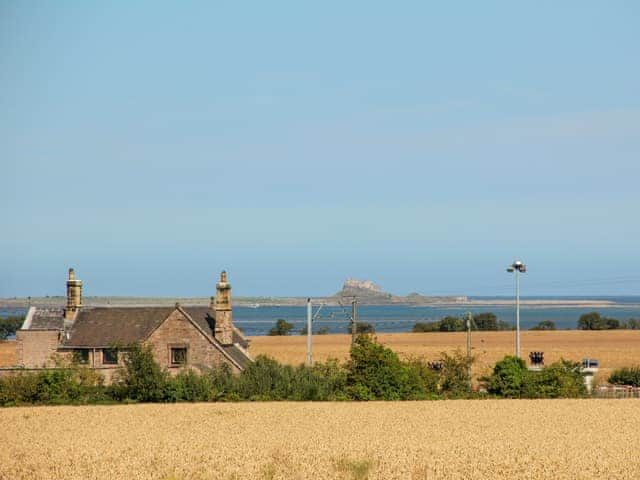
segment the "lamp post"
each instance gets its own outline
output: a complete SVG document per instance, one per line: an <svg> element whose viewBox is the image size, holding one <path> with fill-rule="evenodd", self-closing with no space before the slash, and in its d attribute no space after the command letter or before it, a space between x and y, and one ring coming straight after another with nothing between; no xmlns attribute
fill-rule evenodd
<svg viewBox="0 0 640 480"><path fill-rule="evenodd" d="M511 273L515 272L516 286L516 357L520 358L520 315L519 280L519 273L526 273L526 267L524 263L518 260L512 263L508 268L507 266L507 272Z"/></svg>

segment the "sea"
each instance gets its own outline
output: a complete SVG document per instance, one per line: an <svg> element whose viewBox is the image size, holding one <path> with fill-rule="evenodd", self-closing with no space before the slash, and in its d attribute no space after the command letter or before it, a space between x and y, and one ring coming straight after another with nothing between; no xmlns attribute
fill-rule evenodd
<svg viewBox="0 0 640 480"><path fill-rule="evenodd" d="M489 312L495 313L499 319L514 324L515 320L515 309L513 305L451 306L357 305L357 321L373 324L376 333L393 333L410 332L416 322L436 321L446 316L461 316L468 312L474 313ZM624 321L630 318L640 318L640 296L627 296L625 297L589 297L588 301L606 300L613 302L613 306L602 307L550 306L523 305L520 309L521 328L526 330L543 320L553 320L557 329L564 330L576 329L578 318L585 313L597 311L604 316ZM278 319L284 319L294 326L293 334L298 333L306 323L306 306L289 306L256 305L252 306L234 306L234 323L249 336L266 336ZM314 318L313 331L326 327L331 334L347 333L351 311L350 306L320 306L314 305L313 310ZM0 308L0 317L26 314L26 308ZM505 297L469 297L473 300L493 301L509 299ZM587 300L580 297L554 297L553 300ZM549 297L522 297L523 300L549 300Z"/></svg>

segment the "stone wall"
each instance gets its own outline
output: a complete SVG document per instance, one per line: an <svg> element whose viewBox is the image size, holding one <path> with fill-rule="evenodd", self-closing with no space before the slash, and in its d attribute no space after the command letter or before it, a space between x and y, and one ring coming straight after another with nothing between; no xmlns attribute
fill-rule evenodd
<svg viewBox="0 0 640 480"><path fill-rule="evenodd" d="M234 373L239 373L239 369L235 366L178 310L175 310L149 338L145 343L151 345L155 359L162 368L166 368L173 373L177 373L181 367L171 365L171 347L187 347L187 366L194 367L205 366L212 367L228 363Z"/></svg>
<svg viewBox="0 0 640 480"><path fill-rule="evenodd" d="M50 367L55 365L53 356L56 352L59 342L59 332L52 330L18 330L16 333L16 349L17 365L26 367L27 368Z"/></svg>

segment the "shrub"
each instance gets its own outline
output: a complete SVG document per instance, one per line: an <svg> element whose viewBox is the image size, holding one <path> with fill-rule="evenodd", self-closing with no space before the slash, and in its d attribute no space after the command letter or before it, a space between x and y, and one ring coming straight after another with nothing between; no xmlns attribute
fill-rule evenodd
<svg viewBox="0 0 640 480"><path fill-rule="evenodd" d="M573 398L582 396L586 391L578 363L562 360L543 368L538 372L532 372L528 370L523 360L512 356L507 356L496 364L491 375L482 379L488 392L497 396L513 398Z"/></svg>
<svg viewBox="0 0 640 480"><path fill-rule="evenodd" d="M627 367L615 370L609 377L608 382L615 385L628 385L638 387L640 387L640 364L639 366Z"/></svg>
<svg viewBox="0 0 640 480"><path fill-rule="evenodd" d="M442 392L449 395L458 396L466 394L471 392L471 367L475 359L473 356L468 356L457 350L451 355L443 352L441 357L442 365L440 372L440 387Z"/></svg>
<svg viewBox="0 0 640 480"><path fill-rule="evenodd" d="M156 402L165 399L165 394L168 388L168 373L155 362L151 346L142 346L138 343L127 346L124 356L124 367L119 373L110 389L110 394L119 399L129 399L144 402Z"/></svg>
<svg viewBox="0 0 640 480"><path fill-rule="evenodd" d="M604 318L597 312L590 312L580 316L578 321L577 328L583 330L602 330L607 328L606 322Z"/></svg>
<svg viewBox="0 0 640 480"><path fill-rule="evenodd" d="M294 328L292 324L283 319L277 319L275 326L270 329L268 333L269 336L284 336L288 335Z"/></svg>
<svg viewBox="0 0 640 480"><path fill-rule="evenodd" d="M530 372L529 381L524 392L526 397L531 398L576 398L584 395L586 391L582 374L580 372L580 364L562 359L561 360L543 368L540 372Z"/></svg>
<svg viewBox="0 0 640 480"><path fill-rule="evenodd" d="M421 386L422 382L417 372L408 365L400 360L396 353L380 344L368 335L359 335L351 349L350 359L347 365L347 386L350 396L357 400L399 400L420 398L424 396L424 392Z"/></svg>
<svg viewBox="0 0 640 480"><path fill-rule="evenodd" d="M525 390L528 379L530 373L527 369L525 362L520 358L513 356L507 356L495 364L493 369L493 373L488 377L483 378L486 388L489 393L503 397L514 398L520 398Z"/></svg>
<svg viewBox="0 0 640 480"><path fill-rule="evenodd" d="M11 316L4 318L0 318L0 340L4 340L9 336L15 334L16 332L21 326L24 320L24 317L18 316Z"/></svg>
<svg viewBox="0 0 640 480"><path fill-rule="evenodd" d="M440 321L434 321L432 322L416 322L412 328L412 332L417 333L432 332L440 330Z"/></svg>
<svg viewBox="0 0 640 480"><path fill-rule="evenodd" d="M375 328L372 324L364 322L356 322L356 333L359 334L371 334L375 333ZM346 326L347 332L347 333L351 333L351 326L350 324Z"/></svg>
<svg viewBox="0 0 640 480"><path fill-rule="evenodd" d="M626 322L627 326L627 328L635 330L640 329L640 319L631 318Z"/></svg>
<svg viewBox="0 0 640 480"><path fill-rule="evenodd" d="M555 331L556 329L556 325L554 321L548 320L544 320L542 321L541 321L536 325L530 328L530 330L537 331Z"/></svg>
<svg viewBox="0 0 640 480"><path fill-rule="evenodd" d="M440 320L439 325L439 330L445 332L451 332L462 331L466 328L463 320L457 317L447 316Z"/></svg>
<svg viewBox="0 0 640 480"><path fill-rule="evenodd" d="M251 365L250 363L237 379L237 393L242 398L252 400L283 400L289 398L292 392L293 367L286 365L282 365L275 360L260 354Z"/></svg>

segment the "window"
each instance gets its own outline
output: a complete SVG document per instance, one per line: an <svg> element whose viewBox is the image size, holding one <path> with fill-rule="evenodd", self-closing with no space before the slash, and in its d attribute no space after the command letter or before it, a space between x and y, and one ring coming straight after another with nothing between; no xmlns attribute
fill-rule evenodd
<svg viewBox="0 0 640 480"><path fill-rule="evenodd" d="M117 349L104 349L102 350L103 356L103 361L102 363L106 365L114 365L118 363L118 353Z"/></svg>
<svg viewBox="0 0 640 480"><path fill-rule="evenodd" d="M175 366L180 365L186 364L187 360L187 347L171 347L171 364Z"/></svg>
<svg viewBox="0 0 640 480"><path fill-rule="evenodd" d="M85 349L78 349L74 351L74 353L73 358L74 362L81 364L87 364L89 361L89 350Z"/></svg>

